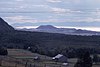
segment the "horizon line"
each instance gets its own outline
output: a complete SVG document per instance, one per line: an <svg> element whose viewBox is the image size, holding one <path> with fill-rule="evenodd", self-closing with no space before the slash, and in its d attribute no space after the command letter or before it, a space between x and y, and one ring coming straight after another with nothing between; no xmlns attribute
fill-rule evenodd
<svg viewBox="0 0 100 67"><path fill-rule="evenodd" d="M100 32L100 27L80 27L68 26L55 26L53 27L60 28L72 28L85 30L94 31ZM17 26L19 27L15 27L13 28L21 29L26 28L27 29L36 28L40 26Z"/></svg>

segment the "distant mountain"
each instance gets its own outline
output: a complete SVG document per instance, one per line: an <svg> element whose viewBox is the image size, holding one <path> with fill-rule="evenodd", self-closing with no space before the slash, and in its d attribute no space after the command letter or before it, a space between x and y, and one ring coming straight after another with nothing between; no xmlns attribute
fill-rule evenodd
<svg viewBox="0 0 100 67"><path fill-rule="evenodd" d="M9 32L14 31L14 28L11 26L1 18L0 19L0 32Z"/></svg>
<svg viewBox="0 0 100 67"><path fill-rule="evenodd" d="M42 25L37 28L35 29L57 29L57 28L51 25Z"/></svg>
<svg viewBox="0 0 100 67"><path fill-rule="evenodd" d="M92 31L79 29L71 28L57 28L51 25L42 25L36 28L26 29L27 28L23 29L20 29L26 31L31 31L42 32L55 33L67 34L72 35L100 35L100 32Z"/></svg>

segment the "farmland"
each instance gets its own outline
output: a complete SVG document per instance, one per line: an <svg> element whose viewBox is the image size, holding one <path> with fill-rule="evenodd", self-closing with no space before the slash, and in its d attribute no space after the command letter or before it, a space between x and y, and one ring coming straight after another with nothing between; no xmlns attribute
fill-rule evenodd
<svg viewBox="0 0 100 67"><path fill-rule="evenodd" d="M2 65L1 63L2 66L0 67L66 67L66 66L59 62L55 62L50 59L52 58L47 56L36 54L37 53L32 53L26 50L18 49L8 49L8 56L2 56L0 57L1 59L0 60L2 60ZM73 67L77 60L76 58L70 58L72 59L68 59L68 63L67 67ZM33 60L35 56L39 56L40 58L40 60ZM100 67L99 63L98 65L93 65L93 67Z"/></svg>
<svg viewBox="0 0 100 67"><path fill-rule="evenodd" d="M43 56L45 55L40 55L35 53L31 53L31 52L19 49L8 49L8 56L4 56L0 57L2 58L2 66L4 66L9 67L7 66L12 67L29 67L33 66L38 67L44 67L48 66L53 67L53 66L58 67L64 67L62 64L62 63L55 62L51 60L51 57ZM32 59L36 56L39 56L40 58L40 60L36 60L36 61Z"/></svg>

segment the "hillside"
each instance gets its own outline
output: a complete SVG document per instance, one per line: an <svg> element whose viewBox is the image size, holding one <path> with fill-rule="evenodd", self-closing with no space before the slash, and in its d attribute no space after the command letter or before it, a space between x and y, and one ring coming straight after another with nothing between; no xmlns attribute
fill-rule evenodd
<svg viewBox="0 0 100 67"><path fill-rule="evenodd" d="M6 56L0 56L0 59L3 59L1 60L0 61L2 62L0 67L65 67L67 66L62 64L64 63L59 62L55 62L55 61L50 59L52 58L44 55L42 55L38 54L29 52L30 51L19 49L8 49L8 54L10 55ZM77 58L68 58L68 63L67 67L74 67L74 65L77 61ZM40 58L41 59L37 60L32 59L36 56L39 56ZM93 64L93 66L91 67L100 67L100 64L99 66L100 62L99 64ZM23 57L20 56L21 54L22 56Z"/></svg>
<svg viewBox="0 0 100 67"><path fill-rule="evenodd" d="M69 50L75 48L73 49L84 48L91 50L92 54L96 49L100 54L99 50L100 48L99 43L100 45L100 36L82 36L70 35L56 34L50 33L34 32L33 32L17 31L16 32L10 33L0 34L0 45L4 46L8 48L13 48L28 49L26 48L31 47L30 51L42 54L47 54L45 55L53 56L57 54L57 53L61 53L63 50L65 54L66 49L67 50Z"/></svg>
<svg viewBox="0 0 100 67"><path fill-rule="evenodd" d="M14 57L20 59L33 59L38 56L39 58L40 56L41 60L51 60L51 57L45 56L46 55L42 55L35 53L33 53L27 50L19 49L8 49L8 56Z"/></svg>
<svg viewBox="0 0 100 67"><path fill-rule="evenodd" d="M9 32L14 31L14 28L12 27L6 22L1 18L0 19L0 32Z"/></svg>
<svg viewBox="0 0 100 67"><path fill-rule="evenodd" d="M100 53L99 48L100 50L100 36L89 36L73 35L69 35L61 34L51 33L35 32L23 31L19 31L15 30L17 31L2 33L0 33L0 46L3 46L9 48L25 49L28 49L29 46L30 48L29 50L35 53L44 54L44 55L53 56L57 55L58 53L62 53L66 55L71 52L71 53L75 55L72 56L77 55L73 53L77 53L77 50L78 52L80 48L87 50L88 50L92 53L96 53L94 52ZM1 25L0 25L1 27L4 26L4 30L9 28L6 28L3 24ZM11 29L8 30L13 30L12 26L11 28L10 26Z"/></svg>

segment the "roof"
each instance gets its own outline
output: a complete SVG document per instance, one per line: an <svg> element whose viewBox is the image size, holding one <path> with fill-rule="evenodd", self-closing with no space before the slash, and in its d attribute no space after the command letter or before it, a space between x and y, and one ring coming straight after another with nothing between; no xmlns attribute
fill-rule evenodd
<svg viewBox="0 0 100 67"><path fill-rule="evenodd" d="M63 56L62 54L59 54L57 55L51 59L59 58Z"/></svg>

